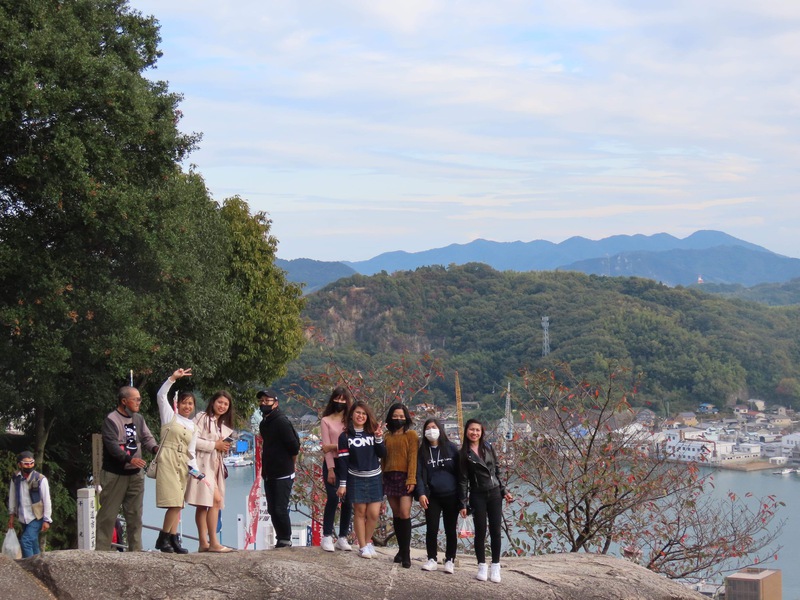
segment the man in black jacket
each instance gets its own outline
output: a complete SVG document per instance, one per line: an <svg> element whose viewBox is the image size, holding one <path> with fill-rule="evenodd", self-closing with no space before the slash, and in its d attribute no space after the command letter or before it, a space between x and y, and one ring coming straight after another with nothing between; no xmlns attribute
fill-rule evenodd
<svg viewBox="0 0 800 600"><path fill-rule="evenodd" d="M262 460L262 471L267 506L277 538L276 548L291 547L291 523L289 513L289 504L295 473L295 463L300 445L298 434L286 416L279 410L277 393L269 390L262 390L257 393L263 418L260 424L260 433L263 441Z"/></svg>

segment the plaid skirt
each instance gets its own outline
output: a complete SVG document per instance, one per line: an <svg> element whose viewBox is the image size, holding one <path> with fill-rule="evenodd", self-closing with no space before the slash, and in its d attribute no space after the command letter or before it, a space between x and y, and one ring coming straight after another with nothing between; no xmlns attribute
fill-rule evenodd
<svg viewBox="0 0 800 600"><path fill-rule="evenodd" d="M383 486L385 495L394 497L405 496L412 496L413 494L407 493L406 488L407 472L391 471L383 473Z"/></svg>

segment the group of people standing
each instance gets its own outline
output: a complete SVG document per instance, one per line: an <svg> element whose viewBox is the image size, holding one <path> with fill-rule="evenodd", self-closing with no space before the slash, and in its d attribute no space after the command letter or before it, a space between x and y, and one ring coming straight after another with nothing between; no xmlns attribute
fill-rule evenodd
<svg viewBox="0 0 800 600"><path fill-rule="evenodd" d="M216 534L219 512L224 506L226 468L222 460L232 441L234 414L233 402L229 393L223 390L213 394L205 410L194 417L196 399L191 391L180 391L171 403L168 396L172 387L178 380L192 375L191 369L176 369L156 393L161 425L161 443L157 443L140 413L141 397L137 388L126 386L119 389L117 407L106 418L102 426L103 456L96 530L96 549L111 550L117 515L121 508L126 522L128 551L142 550L142 522L145 460L141 457L143 449L155 455L156 505L166 510L163 523L155 548L165 553L187 553L178 534L181 512L185 503L196 506L195 519L198 532L200 552L231 552L231 548L221 545Z"/></svg>
<svg viewBox="0 0 800 600"><path fill-rule="evenodd" d="M351 550L346 538L351 520L360 556L367 559L377 556L372 541L384 494L392 510L393 525L399 548L394 560L405 568L411 567L410 550L412 533L411 512L413 498L417 499L425 512L427 561L421 569L428 571L438 570L438 535L441 518L446 539L444 569L446 573L453 573L458 541L457 526L459 516L474 515L474 544L478 565L477 580L500 582L502 502L513 500L501 481L499 463L493 448L486 439L485 428L479 420L471 419L466 423L462 447L458 449L448 438L439 420L431 417L423 424L423 438L420 443L407 407L399 402L389 408L385 421L386 434L367 403L353 400L347 388L337 387L333 391L323 412L321 427L322 449L324 453L323 476L327 496L323 519L322 550ZM486 564L485 547L487 524L491 543L491 571ZM336 508L341 506L338 540L333 544Z"/></svg>
<svg viewBox="0 0 800 600"><path fill-rule="evenodd" d="M441 518L446 540L443 571L453 574L456 555L458 516L474 515L474 546L478 563L477 580L500 582L502 502L513 500L502 484L498 460L480 421L471 418L466 424L461 449L449 440L439 420L429 417L424 423L420 442L407 406L398 402L390 407L382 424L365 401L354 401L347 387L333 389L321 418L322 475L327 495L323 518L323 551L352 550L347 540L351 522L360 557L367 559L377 556L372 541L384 496L388 499L399 549L393 560L404 568L411 567L412 501L415 497L425 512L427 560L421 569L428 571L438 570L438 537ZM196 400L192 391L180 391L170 403L169 393L176 381L192 375L191 369L176 369L156 393L161 425L160 445L155 439L140 412L140 392L132 386L120 387L116 409L107 415L102 426L103 454L96 536L97 550L110 550L120 508L126 520L128 551L141 551L145 462L142 449L154 454L155 474L148 468L147 475L156 478L156 505L166 510L155 548L165 553L187 553L177 532L184 503L194 506L200 552L229 552L234 550L219 543L217 529L220 510L224 508L226 468L223 459L233 442L234 409L231 395L224 389L213 394L205 410L193 417ZM279 548L291 546L290 500L300 443L298 433L278 407L278 394L264 389L257 394L262 415L260 430L263 442L262 474L267 504ZM51 510L47 480L34 470L33 454L26 452L18 456L20 472L16 474L9 493L10 528L16 515L24 527L21 543L24 557L39 553L38 534L49 527ZM488 522L491 551L491 570L487 569L485 546ZM340 510L338 536L334 543L336 510Z"/></svg>

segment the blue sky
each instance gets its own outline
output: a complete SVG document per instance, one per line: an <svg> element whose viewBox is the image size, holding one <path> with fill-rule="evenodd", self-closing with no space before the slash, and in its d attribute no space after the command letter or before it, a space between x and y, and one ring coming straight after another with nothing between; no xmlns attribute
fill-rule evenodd
<svg viewBox="0 0 800 600"><path fill-rule="evenodd" d="M363 260L390 250L418 251L481 238L498 241L563 240L576 235L598 240L609 235L665 232L682 238L699 229L717 229L791 257L800 257L800 3L795 0L666 0L657 3L632 0L459 1L443 0L242 0L228 3L204 0L132 0L131 6L160 21L164 56L149 77L168 81L172 90L184 94L182 130L203 133L200 149L190 156L217 201L237 194L271 217L281 259Z"/></svg>

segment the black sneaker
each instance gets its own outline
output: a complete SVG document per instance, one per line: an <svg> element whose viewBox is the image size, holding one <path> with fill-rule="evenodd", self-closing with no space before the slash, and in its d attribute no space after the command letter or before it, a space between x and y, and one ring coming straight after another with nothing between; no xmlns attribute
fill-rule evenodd
<svg viewBox="0 0 800 600"><path fill-rule="evenodd" d="M278 540L276 544L275 543L275 548L283 548L292 547L292 543L291 540Z"/></svg>

